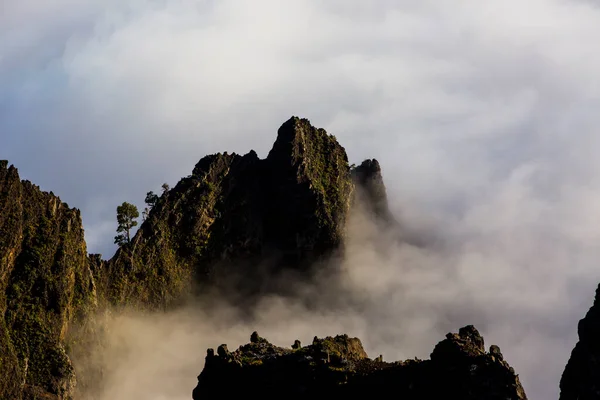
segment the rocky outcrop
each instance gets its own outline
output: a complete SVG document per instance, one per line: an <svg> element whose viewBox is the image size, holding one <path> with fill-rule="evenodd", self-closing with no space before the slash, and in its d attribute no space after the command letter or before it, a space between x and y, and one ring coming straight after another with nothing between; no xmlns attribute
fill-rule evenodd
<svg viewBox="0 0 600 400"><path fill-rule="evenodd" d="M578 328L579 341L573 350L560 382L560 400L596 400L600 399L600 284L596 290L594 303L587 313L585 317L579 321Z"/></svg>
<svg viewBox="0 0 600 400"><path fill-rule="evenodd" d="M525 400L526 396L517 376L503 357L498 346L490 346L489 353L485 351L483 338L473 326L466 326L457 333L451 333L435 347L430 360L411 360L396 362L384 362L381 356L374 359L368 358L359 339L342 335L320 339L315 337L312 344L304 347L297 341L289 348L278 347L259 337L256 332L252 334L250 343L242 346L234 352L229 352L226 345L219 346L215 355L214 349L208 349L204 368L198 379L198 385L193 391L193 400L243 396L258 396L263 399L335 396L386 396L393 393L394 397L405 399L470 399Z"/></svg>
<svg viewBox="0 0 600 400"><path fill-rule="evenodd" d="M308 120L293 117L280 127L274 146L265 159L259 159L254 150L245 155L221 153L202 158L188 177L184 178L173 188L163 193L129 245L121 248L104 267L107 278L107 295L113 304L135 303L141 307L160 308L170 307L192 292L195 286L232 286L245 298L257 290L282 289L276 282L280 271L308 272L313 262L332 253L343 242L346 218L353 199L354 187L346 152L333 136L312 126Z"/></svg>
<svg viewBox="0 0 600 400"><path fill-rule="evenodd" d="M265 217L266 239L271 242L286 255L291 256L291 261L301 260L310 262L317 256L329 252L343 241L346 216L350 208L353 189L346 151L337 141L335 137L327 134L325 130L312 127L307 119L292 118L280 127L277 139L265 162L269 174L265 185L269 210Z"/></svg>
<svg viewBox="0 0 600 400"><path fill-rule="evenodd" d="M360 165L352 169L352 176L357 188L357 199L371 215L376 220L386 223L391 223L395 222L394 218L389 208L386 188L383 179L381 168L379 162L374 159L367 159Z"/></svg>
<svg viewBox="0 0 600 400"><path fill-rule="evenodd" d="M0 399L32 399L36 398L67 399L73 393L75 378L72 365L65 348L68 344L69 327L72 321L84 318L95 305L95 286L88 264L86 247L79 210L70 208L53 194L44 192L28 181L21 181L17 170L6 161L0 162Z"/></svg>

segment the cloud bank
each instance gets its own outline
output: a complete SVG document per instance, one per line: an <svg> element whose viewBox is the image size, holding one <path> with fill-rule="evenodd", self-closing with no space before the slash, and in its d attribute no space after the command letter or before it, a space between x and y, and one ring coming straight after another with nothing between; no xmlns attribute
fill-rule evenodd
<svg viewBox="0 0 600 400"><path fill-rule="evenodd" d="M393 209L406 226L434 240L434 250L397 249L384 256L364 248L353 258L374 269L353 268L351 274L367 274L366 286L361 288L378 329L366 334L372 352L384 353L386 358L426 356L433 343L462 323L475 323L489 342L499 344L532 398L557 398L559 377L576 340L576 324L591 304L595 285L599 282L600 160L592 154L600 145L598 106L600 89L596 75L600 65L598 50L600 8L585 0L477 1L285 1L134 0L125 2L56 0L52 3L24 0L2 3L0 11L0 158L8 158L28 178L82 210L89 250L112 255L116 206L125 200L142 205L145 193L188 174L201 156L218 151L248 152L252 147L264 158L274 140L277 127L293 114L305 117L337 136L354 163L373 156L380 160ZM376 304L395 304L378 315ZM409 339L423 334L428 340Z"/></svg>

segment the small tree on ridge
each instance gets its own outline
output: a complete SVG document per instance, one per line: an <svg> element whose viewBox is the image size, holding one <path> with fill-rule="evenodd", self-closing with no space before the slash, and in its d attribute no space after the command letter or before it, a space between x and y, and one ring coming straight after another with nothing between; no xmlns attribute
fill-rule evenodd
<svg viewBox="0 0 600 400"><path fill-rule="evenodd" d="M153 191L147 192L145 200L145 202L147 205L142 213L144 222L147 218L148 218L150 210L155 206L158 201L159 197Z"/></svg>
<svg viewBox="0 0 600 400"><path fill-rule="evenodd" d="M137 222L136 220L139 216L138 210L136 206L127 202L123 202L120 206L117 207L117 220L118 224L117 231L119 233L115 238L114 243L122 246L131 242L130 232L133 227L137 226Z"/></svg>
<svg viewBox="0 0 600 400"><path fill-rule="evenodd" d="M149 208L153 208L156 204L159 198L153 191L149 191L146 196L145 201Z"/></svg>

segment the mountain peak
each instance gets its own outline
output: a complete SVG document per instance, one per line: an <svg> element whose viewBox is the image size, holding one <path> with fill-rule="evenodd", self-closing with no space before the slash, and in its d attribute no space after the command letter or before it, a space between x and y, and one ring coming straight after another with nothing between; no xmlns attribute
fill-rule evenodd
<svg viewBox="0 0 600 400"><path fill-rule="evenodd" d="M178 283L194 281L203 285L229 286L235 281L236 293L251 293L257 288L271 287L275 291L287 290L278 283L275 277L285 270L308 274L314 262L335 252L344 241L346 219L353 201L355 190L346 152L333 135L311 125L309 120L294 116L280 126L272 149L264 160L252 150L244 156L225 152L205 156L195 166L192 173L159 199L128 247L121 248L107 265L108 273L112 275L107 292L115 303L129 301L152 307L168 307L192 287L188 284L169 285L167 289L158 287L164 276Z"/></svg>

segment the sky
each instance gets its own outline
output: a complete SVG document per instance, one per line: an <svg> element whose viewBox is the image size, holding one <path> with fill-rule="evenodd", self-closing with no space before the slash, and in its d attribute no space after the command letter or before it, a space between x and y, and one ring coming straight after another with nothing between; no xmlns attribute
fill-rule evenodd
<svg viewBox="0 0 600 400"><path fill-rule="evenodd" d="M592 153L600 147L600 97L599 8L590 0L461 0L373 0L281 1L101 0L0 0L0 157L17 166L21 175L81 210L89 251L112 256L116 206L125 200L142 207L145 194L188 175L202 156L221 151L245 153L252 149L265 158L275 139L278 126L295 114L336 135L354 164L373 157L381 163L392 209L407 227L436 239L436 248L423 255L395 251L384 263L368 258L363 263L383 266L367 276L407 276L409 280L388 286L387 296L403 296L408 304L432 302L424 311L456 323L471 319L481 323L483 335L498 345L520 376L530 399L557 398L559 377L575 342L577 322L592 304L595 287L600 280L600 159ZM423 324L413 315L411 333L427 329L441 339L447 324ZM413 347L392 354L428 356L424 346L408 341ZM371 343L375 352L391 346L380 337ZM413 282L419 293L412 292L406 282ZM366 293L381 287L361 287ZM372 299L372 305L387 301ZM393 309L384 318L393 318Z"/></svg>

